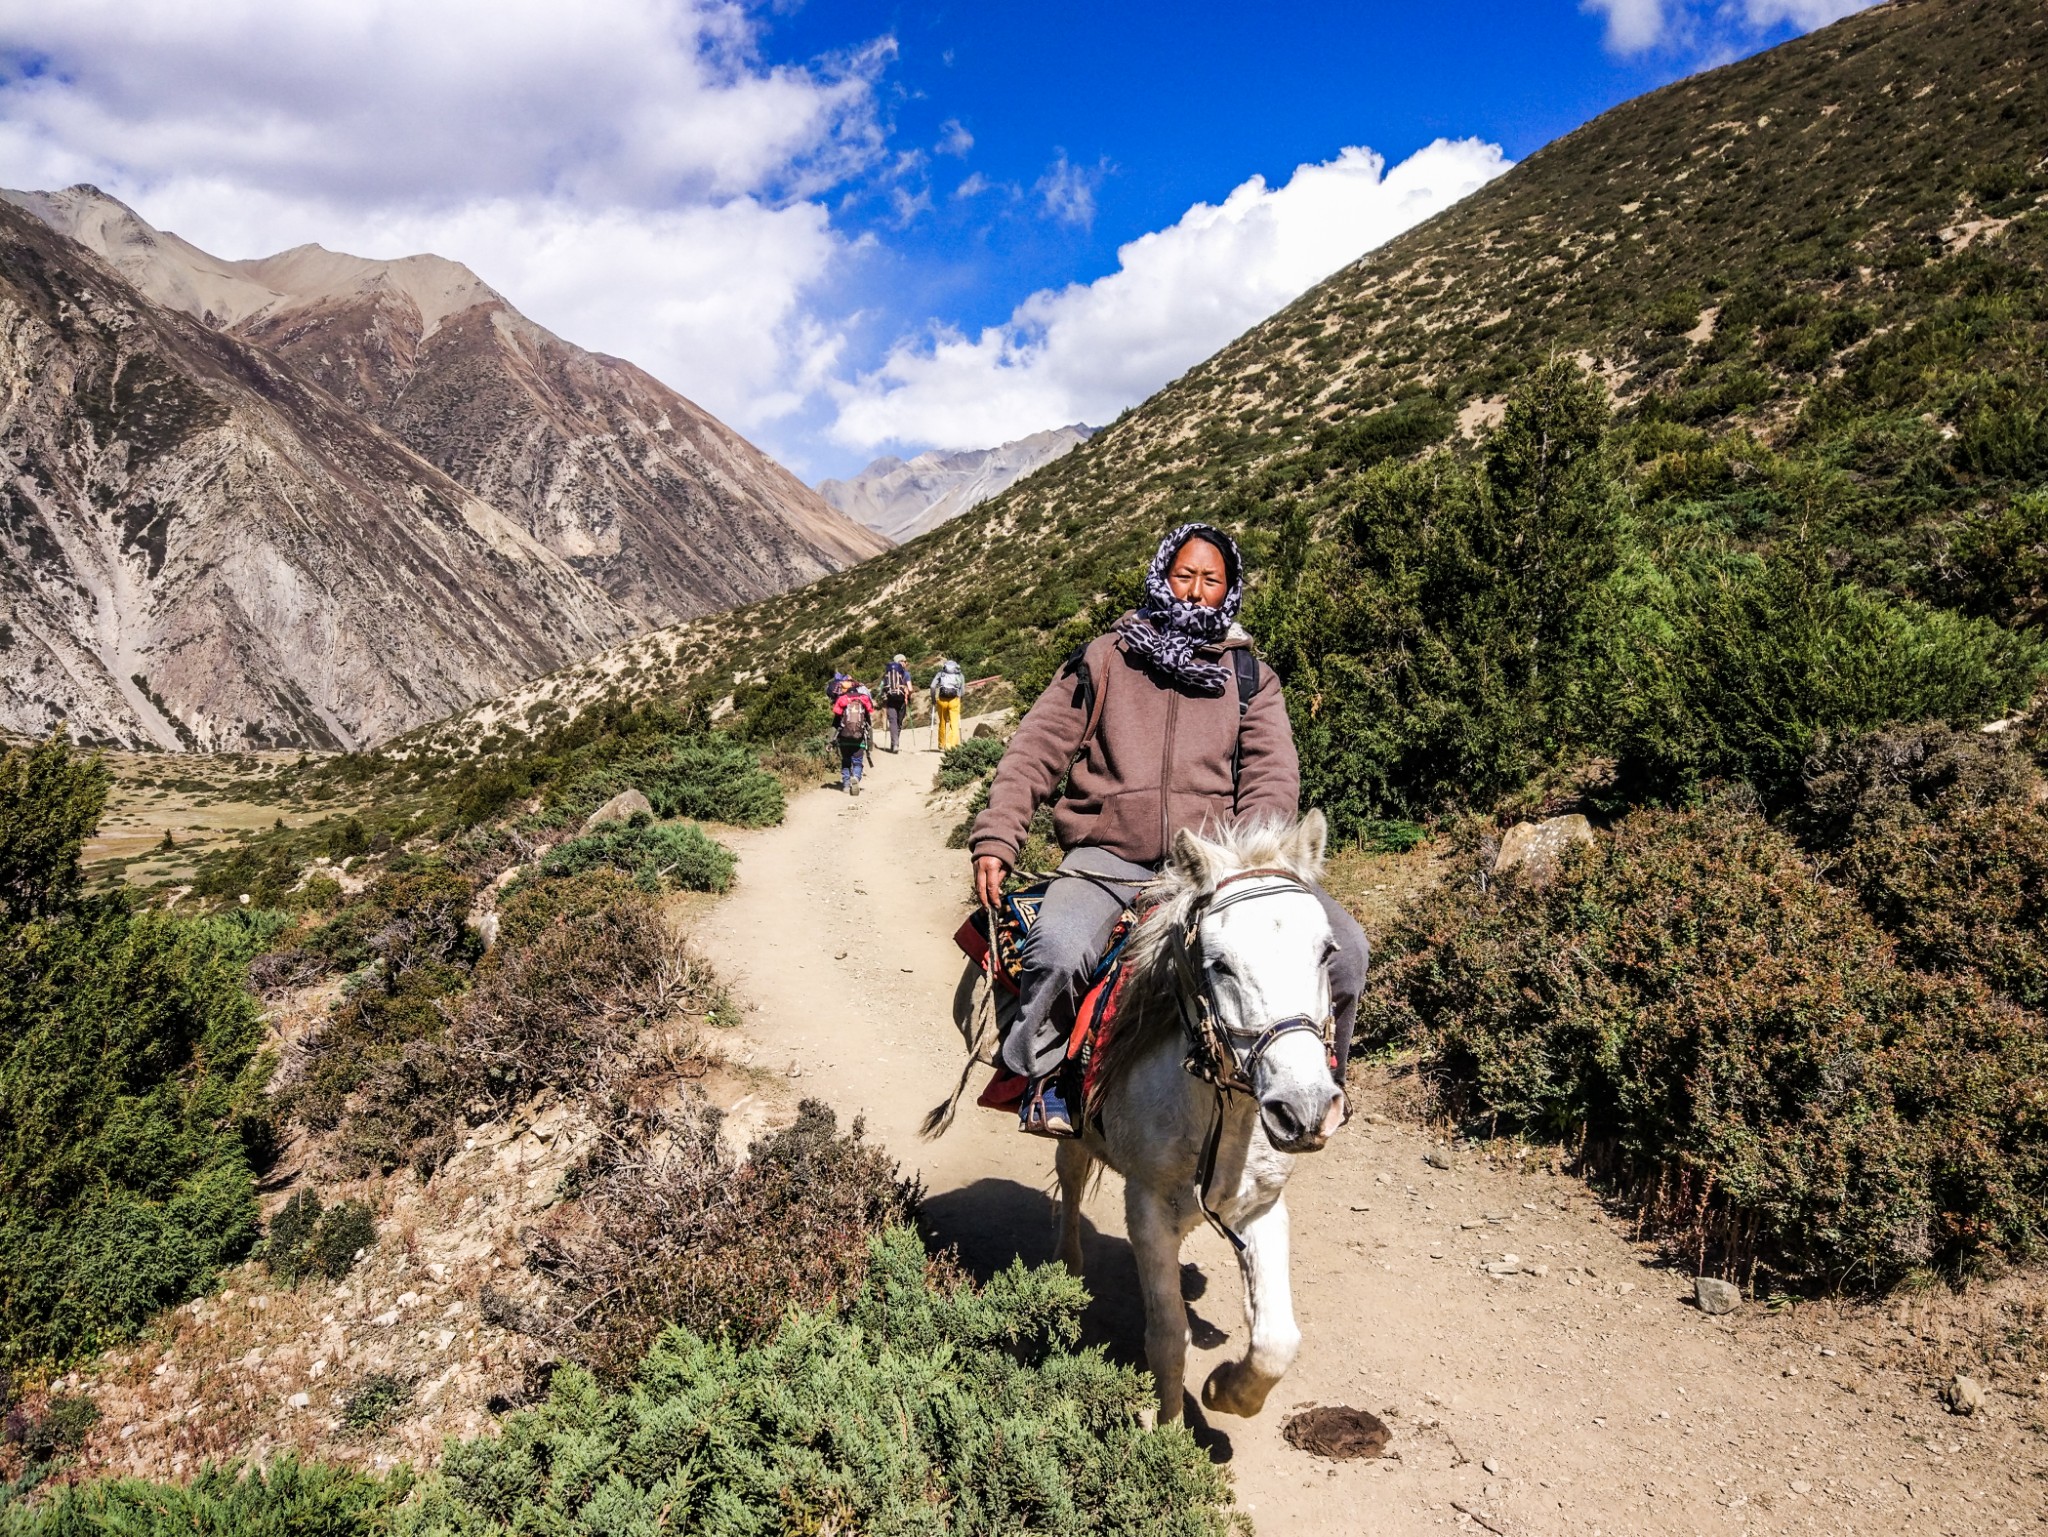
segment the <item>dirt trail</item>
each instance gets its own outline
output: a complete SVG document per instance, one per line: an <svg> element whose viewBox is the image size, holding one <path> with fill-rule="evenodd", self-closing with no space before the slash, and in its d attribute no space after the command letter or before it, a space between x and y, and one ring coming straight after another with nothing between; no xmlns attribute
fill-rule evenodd
<svg viewBox="0 0 2048 1537"><path fill-rule="evenodd" d="M1974 1419L1948 1415L1920 1385L1878 1365L1877 1321L1817 1327L1750 1308L1723 1320L1696 1311L1685 1276L1650 1265L1575 1178L1493 1168L1472 1152L1450 1153L1446 1170L1424 1161L1441 1150L1424 1129L1390 1116L1368 1088L1359 1115L1325 1153L1303 1159L1290 1189L1302 1357L1260 1418L1195 1424L1235 1477L1239 1500L1265 1534L1411 1533L1450 1529L1504 1533L1990 1533L2048 1527L2040 1388L1999 1391ZM740 884L696 921L697 942L755 1008L734 1051L775 1074L775 1091L738 1107L742 1119L783 1118L803 1093L865 1118L870 1133L926 1182L928 1228L977 1270L1051 1259L1054 1229L1049 1145L1015 1134L1007 1118L967 1106L944 1139L921 1142L917 1121L951 1087L961 1059L949 1007L961 966L949 939L963 912L965 856L943 845L955 813L931 807L932 752L881 758L858 799L823 790L795 797L783 826L738 837ZM1087 1207L1091 1334L1123 1360L1140 1358L1139 1316L1118 1180L1110 1175ZM1198 1230L1183 1256L1193 1335L1190 1384L1243 1346L1236 1264L1220 1239ZM1395 1430L1391 1451L1379 1461L1332 1464L1291 1448L1279 1435L1284 1417L1304 1403L1343 1403L1382 1412ZM1478 1266L1507 1252L1548 1272L1494 1280Z"/></svg>

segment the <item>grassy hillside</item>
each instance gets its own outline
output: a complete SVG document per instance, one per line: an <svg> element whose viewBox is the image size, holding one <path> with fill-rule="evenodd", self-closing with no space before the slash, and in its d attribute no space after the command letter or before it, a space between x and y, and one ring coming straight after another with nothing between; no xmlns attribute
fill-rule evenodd
<svg viewBox="0 0 2048 1537"><path fill-rule="evenodd" d="M1650 532L1758 551L1799 537L1828 568L1873 589L2033 629L2044 614L2043 509L2019 494L2048 475L2048 383L2043 380L2048 17L2026 0L1900 0L1759 56L1626 103L1544 149L1466 201L1343 270L1055 464L933 534L773 602L653 635L424 733L410 746L473 748L499 731L552 723L602 693L704 688L712 697L818 655L873 668L891 651L961 654L973 669L1037 681L1058 630L1125 579L1165 524L1202 515L1243 530L1261 566L1339 525L1351 478L1383 459L1412 459L1438 443L1467 458L1501 414L1507 393L1554 355L1576 359L1606 383L1618 413L1618 493Z"/></svg>

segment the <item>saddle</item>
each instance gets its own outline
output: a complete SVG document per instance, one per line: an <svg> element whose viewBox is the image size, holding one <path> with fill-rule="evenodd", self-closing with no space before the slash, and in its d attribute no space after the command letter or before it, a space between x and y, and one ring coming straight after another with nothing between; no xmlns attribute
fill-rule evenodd
<svg viewBox="0 0 2048 1537"><path fill-rule="evenodd" d="M1094 1115L1102 1054L1113 1033L1124 976L1123 947L1140 919L1127 907L1113 926L1102 957L1088 977L1070 1034L1061 1076L1068 1103L1080 1106L1085 1117ZM1007 893L994 913L992 935L989 909L976 909L956 932L955 943L977 966L992 971L996 985L1015 997L1019 990L1024 951L1034 932L1050 879ZM976 1104L1015 1114L1030 1082L999 1063Z"/></svg>

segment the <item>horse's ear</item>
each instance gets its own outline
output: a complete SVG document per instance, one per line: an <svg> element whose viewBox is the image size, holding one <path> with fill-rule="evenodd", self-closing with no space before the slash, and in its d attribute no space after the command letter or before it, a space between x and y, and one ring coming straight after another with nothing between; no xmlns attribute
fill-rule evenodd
<svg viewBox="0 0 2048 1537"><path fill-rule="evenodd" d="M1298 823L1294 831L1293 861L1296 867L1312 878L1319 878L1323 870L1327 844L1327 821L1320 809L1312 809Z"/></svg>
<svg viewBox="0 0 2048 1537"><path fill-rule="evenodd" d="M1214 883L1214 850L1207 842L1186 828L1180 828L1174 836L1171 862L1186 884L1197 890L1205 891L1211 889Z"/></svg>

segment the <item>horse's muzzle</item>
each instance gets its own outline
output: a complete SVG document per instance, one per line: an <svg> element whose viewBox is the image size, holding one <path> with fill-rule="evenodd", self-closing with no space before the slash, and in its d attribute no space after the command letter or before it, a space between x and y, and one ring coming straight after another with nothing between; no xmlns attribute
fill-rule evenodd
<svg viewBox="0 0 2048 1537"><path fill-rule="evenodd" d="M1342 1088L1333 1088L1324 1096L1301 1092L1273 1096L1260 1103L1261 1120L1269 1140L1276 1149L1290 1153L1312 1152L1322 1149L1345 1118L1346 1102Z"/></svg>

